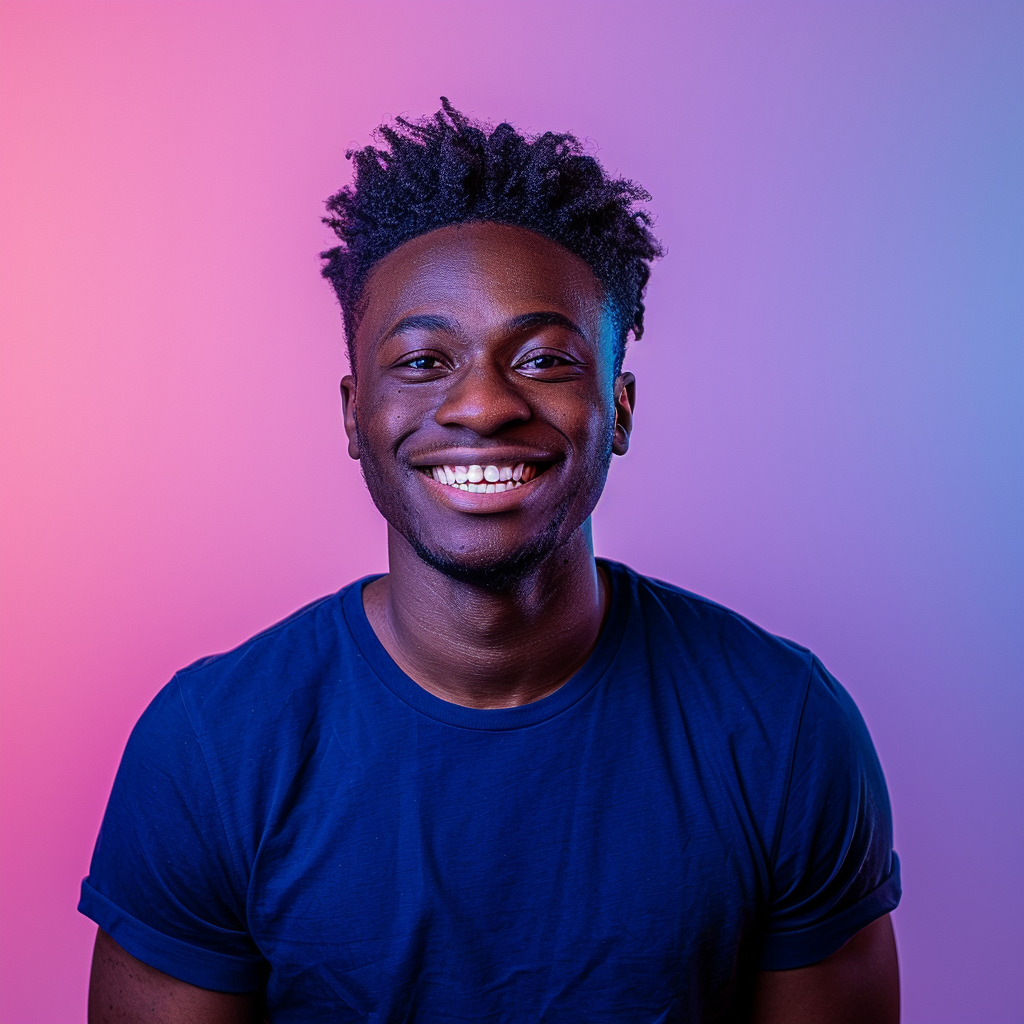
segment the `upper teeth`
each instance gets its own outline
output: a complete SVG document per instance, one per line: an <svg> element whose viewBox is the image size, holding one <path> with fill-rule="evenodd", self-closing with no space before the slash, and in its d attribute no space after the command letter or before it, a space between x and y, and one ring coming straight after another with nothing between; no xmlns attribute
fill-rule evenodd
<svg viewBox="0 0 1024 1024"><path fill-rule="evenodd" d="M478 493L498 493L518 487L532 479L536 474L536 465L527 463L520 463L513 465L432 466L424 468L437 482L463 490Z"/></svg>

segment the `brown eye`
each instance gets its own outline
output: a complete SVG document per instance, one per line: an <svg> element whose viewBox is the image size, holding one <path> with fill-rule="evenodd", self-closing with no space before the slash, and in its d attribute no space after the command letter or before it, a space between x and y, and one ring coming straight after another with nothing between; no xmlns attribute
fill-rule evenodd
<svg viewBox="0 0 1024 1024"><path fill-rule="evenodd" d="M560 362L556 357L549 355L542 355L528 361L525 365L535 369L545 369L552 368Z"/></svg>
<svg viewBox="0 0 1024 1024"><path fill-rule="evenodd" d="M519 368L525 370L530 370L539 371L551 369L562 366L570 365L569 361L552 354L540 354L529 359L520 364Z"/></svg>
<svg viewBox="0 0 1024 1024"><path fill-rule="evenodd" d="M440 367L440 361L437 357L427 355L418 357L404 364L410 368L422 370L431 370Z"/></svg>

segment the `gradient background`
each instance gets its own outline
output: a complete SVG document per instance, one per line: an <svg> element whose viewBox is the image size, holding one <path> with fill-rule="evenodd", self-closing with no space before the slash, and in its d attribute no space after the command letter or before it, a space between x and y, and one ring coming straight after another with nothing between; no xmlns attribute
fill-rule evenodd
<svg viewBox="0 0 1024 1024"><path fill-rule="evenodd" d="M615 465L594 528L599 551L714 598L813 648L854 694L872 730L890 784L907 894L895 916L910 1024L1022 1021L1022 954L1021 461L1024 7L1020 3L340 2L3 3L2 18L3 654L2 1022L16 1024L82 1020L93 928L74 908L123 743L139 712L178 666L239 641L306 602L384 564L384 530L343 447L336 382L345 370L340 319L315 255L332 239L319 221L323 199L349 178L343 154L387 114L433 112L442 92L468 112L534 129L569 128L588 139L607 166L648 186L668 253L650 284L648 332L628 359L640 382L635 448Z"/></svg>

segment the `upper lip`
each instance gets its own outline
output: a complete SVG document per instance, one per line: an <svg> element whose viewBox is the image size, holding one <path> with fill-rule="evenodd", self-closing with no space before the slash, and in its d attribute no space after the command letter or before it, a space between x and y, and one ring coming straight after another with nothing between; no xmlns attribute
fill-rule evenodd
<svg viewBox="0 0 1024 1024"><path fill-rule="evenodd" d="M410 465L416 468L422 468L435 466L512 465L519 463L552 463L558 458L549 452L541 452L534 450L503 448L447 448L424 453L409 460Z"/></svg>

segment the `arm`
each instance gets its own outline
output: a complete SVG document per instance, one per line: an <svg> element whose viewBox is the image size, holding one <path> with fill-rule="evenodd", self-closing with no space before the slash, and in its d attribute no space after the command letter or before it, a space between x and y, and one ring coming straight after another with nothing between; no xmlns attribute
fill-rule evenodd
<svg viewBox="0 0 1024 1024"><path fill-rule="evenodd" d="M132 956L103 931L98 930L93 958L88 1003L88 1024L256 1024L262 1019L260 993L224 993L196 987L153 968Z"/></svg>
<svg viewBox="0 0 1024 1024"><path fill-rule="evenodd" d="M877 919L855 935L835 953L817 964L792 970L759 972L756 980L752 1024L899 1024L899 980L895 940L889 914Z"/></svg>
<svg viewBox="0 0 1024 1024"><path fill-rule="evenodd" d="M91 978L90 1021L99 1022L241 1021L247 1018L222 1010L251 998L247 993L264 991L267 966L245 924L246 869L239 866L245 859L227 836L206 758L192 724L177 679L161 690L134 727L116 776L87 877L83 882L79 909L99 926Z"/></svg>

